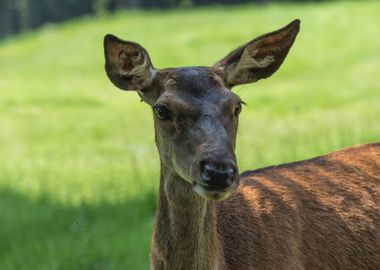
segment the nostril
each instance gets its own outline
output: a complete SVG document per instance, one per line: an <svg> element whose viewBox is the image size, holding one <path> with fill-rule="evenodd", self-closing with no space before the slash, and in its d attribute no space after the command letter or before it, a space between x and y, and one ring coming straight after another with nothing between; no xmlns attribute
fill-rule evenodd
<svg viewBox="0 0 380 270"><path fill-rule="evenodd" d="M201 175L202 179L204 182L208 182L212 180L211 179L215 170L214 166L213 166L210 164L205 162L201 162Z"/></svg>
<svg viewBox="0 0 380 270"><path fill-rule="evenodd" d="M226 173L227 177L231 178L234 177L236 173L236 169L232 167L230 167L226 169Z"/></svg>
<svg viewBox="0 0 380 270"><path fill-rule="evenodd" d="M215 169L215 167L213 165L206 163L203 168L204 168L204 171L208 173L210 173L214 171Z"/></svg>
<svg viewBox="0 0 380 270"><path fill-rule="evenodd" d="M221 188L224 188L232 185L234 181L235 176L238 170L231 164L221 162L215 163L217 162L201 161L200 164L201 180L209 186L213 186Z"/></svg>

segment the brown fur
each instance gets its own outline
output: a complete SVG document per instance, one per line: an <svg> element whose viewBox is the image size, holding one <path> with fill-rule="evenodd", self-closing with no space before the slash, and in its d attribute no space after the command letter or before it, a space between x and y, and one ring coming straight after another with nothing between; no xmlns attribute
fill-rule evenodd
<svg viewBox="0 0 380 270"><path fill-rule="evenodd" d="M222 246L217 231L217 222L216 207L213 201L203 199L192 191L192 187L181 179L175 179L179 177L168 168L163 165L161 169L160 191L154 233L152 241L151 254L152 269L163 269L167 270L176 269L197 269L201 270L214 269L221 259Z"/></svg>
<svg viewBox="0 0 380 270"><path fill-rule="evenodd" d="M380 143L357 146L339 151L328 155L304 161L287 164L246 172L241 175L241 183L237 191L224 201L218 202L203 199L192 192L191 187L182 181L175 181L169 169L163 166L162 170L159 199L151 251L152 261L152 269L183 269L254 270L259 269L304 270L309 269L354 270L378 269L380 262Z"/></svg>
<svg viewBox="0 0 380 270"><path fill-rule="evenodd" d="M235 154L236 133L242 100L228 89L237 84L247 83L268 77L280 67L294 41L299 30L299 21L295 20L287 26L277 31L261 36L236 49L212 67L186 67L155 70L145 49L135 42L123 41L112 35L107 35L104 41L107 75L114 84L124 90L137 90L141 98L152 107L154 114L155 137L161 163L161 172L159 196L151 248L151 270L303 270L326 269L359 270L380 269L380 144L365 145L346 149L319 158L247 172L239 177Z"/></svg>
<svg viewBox="0 0 380 270"><path fill-rule="evenodd" d="M379 269L380 263L380 143L349 148L324 156L305 161L281 165L243 173L239 190L225 201L217 204L218 214L218 228L223 244L228 269L334 269L351 270ZM241 250L245 250L245 254L241 254Z"/></svg>

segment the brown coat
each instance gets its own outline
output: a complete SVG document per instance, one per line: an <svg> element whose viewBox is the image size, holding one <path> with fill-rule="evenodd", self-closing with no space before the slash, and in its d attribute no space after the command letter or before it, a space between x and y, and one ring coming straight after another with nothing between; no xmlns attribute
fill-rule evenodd
<svg viewBox="0 0 380 270"><path fill-rule="evenodd" d="M380 143L356 146L332 153L328 155L304 161L280 165L243 173L238 191L226 200L217 204L218 222L218 231L222 241L228 269L312 269L351 270L380 269ZM245 254L240 253L243 249Z"/></svg>

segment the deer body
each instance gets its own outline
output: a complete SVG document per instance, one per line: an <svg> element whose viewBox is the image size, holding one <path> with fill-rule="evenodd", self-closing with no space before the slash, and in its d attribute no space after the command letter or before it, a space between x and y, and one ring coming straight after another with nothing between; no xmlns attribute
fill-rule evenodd
<svg viewBox="0 0 380 270"><path fill-rule="evenodd" d="M159 199L151 251L152 269L223 269L218 267L222 262L222 245L217 230L217 215L215 202L201 198L192 191L191 185L182 185L177 176L171 172L163 170L161 175ZM182 195L187 193L187 197Z"/></svg>
<svg viewBox="0 0 380 270"><path fill-rule="evenodd" d="M151 248L151 270L283 270L336 269L353 270L380 269L380 144L365 145L346 149L319 158L247 172L239 175L235 154L236 135L239 115L243 101L230 90L235 85L252 82L268 77L280 67L294 41L299 30L299 21L295 20L284 28L259 37L236 49L211 67L192 67L155 69L145 49L136 43L119 39L108 34L104 41L107 75L116 86L124 90L136 90L142 99L151 106L154 114L155 138L160 157L161 171L159 196Z"/></svg>
<svg viewBox="0 0 380 270"><path fill-rule="evenodd" d="M242 269L288 269L293 270L310 269L353 270L378 269L380 264L380 143L349 148L318 158L246 172L241 175L241 182L237 191L225 200L220 202L207 200L192 193L190 185L176 186L165 188L165 185L183 183L166 177L165 172L161 177L159 200L152 246L152 269L223 269L227 270Z"/></svg>

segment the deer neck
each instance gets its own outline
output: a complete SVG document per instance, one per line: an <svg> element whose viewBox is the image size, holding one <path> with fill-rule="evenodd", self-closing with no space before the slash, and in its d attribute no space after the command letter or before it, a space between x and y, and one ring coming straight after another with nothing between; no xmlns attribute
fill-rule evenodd
<svg viewBox="0 0 380 270"><path fill-rule="evenodd" d="M192 190L192 186L172 170L161 163L161 174L158 205L156 216L151 254L152 258L153 269L178 270L195 269L202 270L221 269L220 264L220 260L222 251L217 231L217 223L215 202L202 198Z"/></svg>

